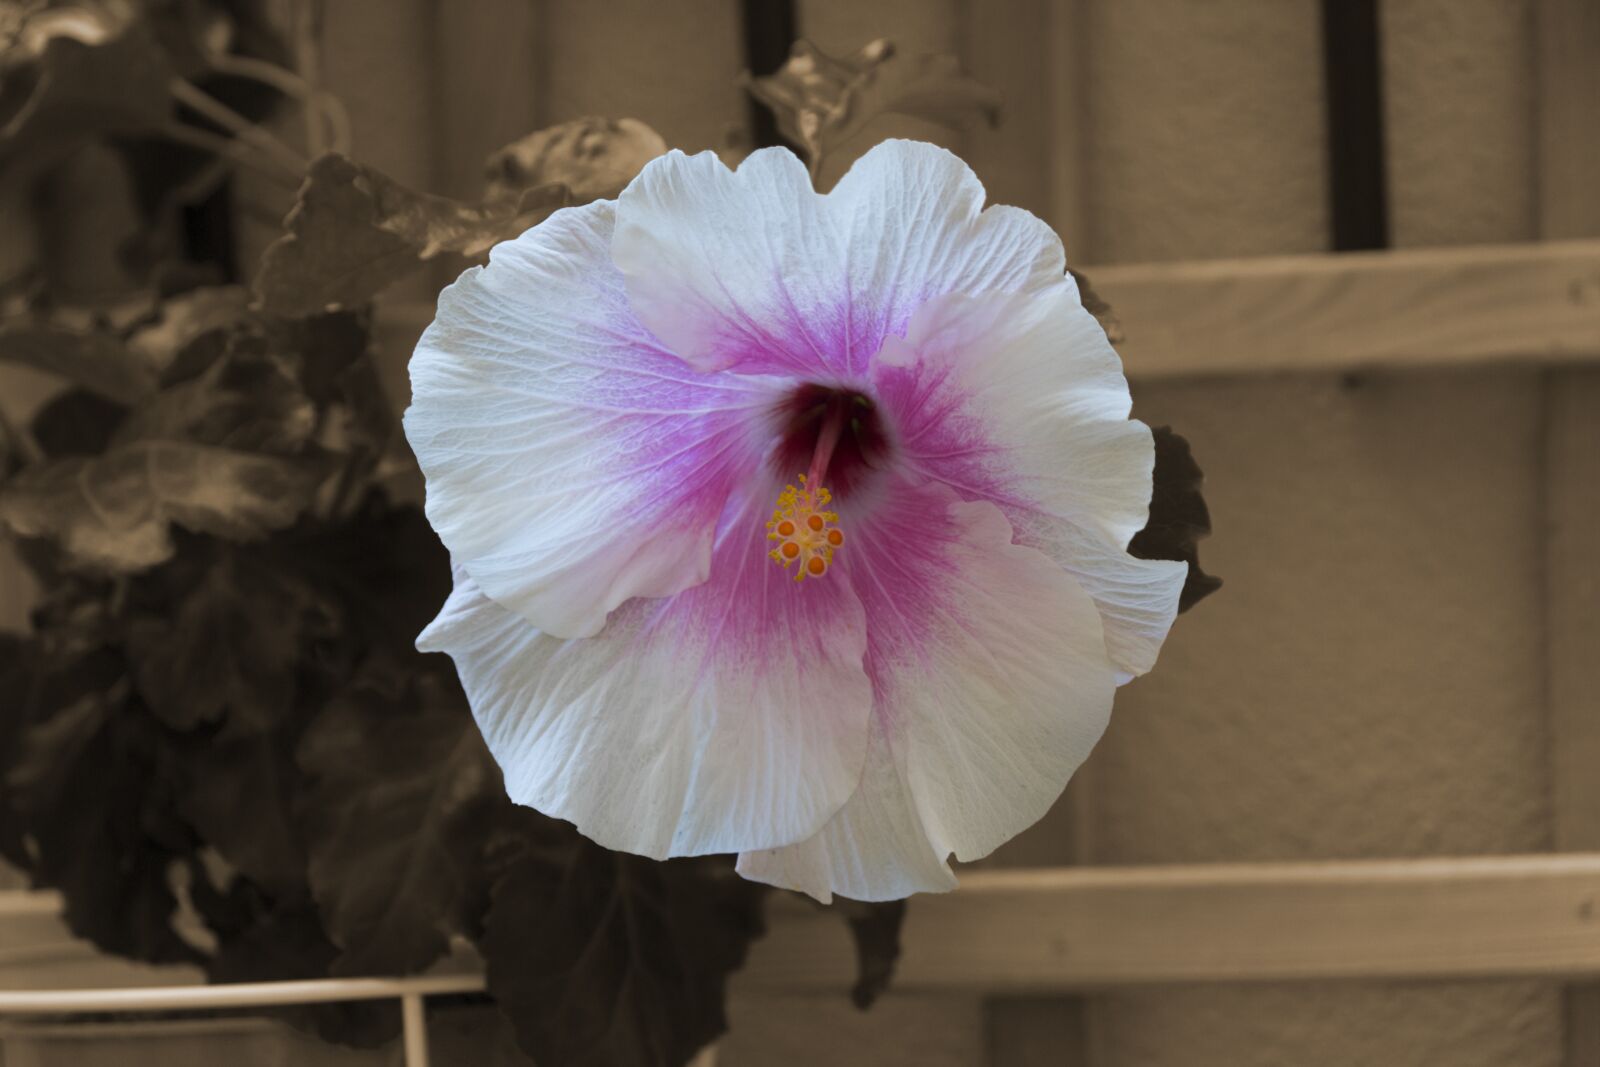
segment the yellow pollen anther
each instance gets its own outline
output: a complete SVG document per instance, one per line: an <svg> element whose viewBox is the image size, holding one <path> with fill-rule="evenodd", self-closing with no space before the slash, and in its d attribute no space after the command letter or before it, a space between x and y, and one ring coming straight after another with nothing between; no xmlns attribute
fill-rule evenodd
<svg viewBox="0 0 1600 1067"><path fill-rule="evenodd" d="M837 528L838 514L827 509L833 497L826 487L809 488L807 476L801 474L798 486L788 485L780 495L771 520L767 523L768 539L781 543L768 554L772 560L785 568L798 561L795 581L824 575L833 562L833 553L843 542L843 533Z"/></svg>

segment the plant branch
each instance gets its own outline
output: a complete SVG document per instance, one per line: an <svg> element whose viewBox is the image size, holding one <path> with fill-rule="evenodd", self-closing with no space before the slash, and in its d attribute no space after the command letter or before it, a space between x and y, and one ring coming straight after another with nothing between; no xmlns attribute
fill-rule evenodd
<svg viewBox="0 0 1600 1067"><path fill-rule="evenodd" d="M296 175L303 175L308 167L308 161L290 147L258 125L251 122L185 79L175 77L169 84L169 91L176 100L225 130L235 139L256 148Z"/></svg>
<svg viewBox="0 0 1600 1067"><path fill-rule="evenodd" d="M310 77L287 70L274 64L248 56L223 55L212 58L211 66L216 72L253 81L267 86L297 101L305 114L307 151L313 159L329 150L347 153L350 145L351 127L349 116L342 102L333 94L319 89Z"/></svg>
<svg viewBox="0 0 1600 1067"><path fill-rule="evenodd" d="M169 140L218 155L263 174L290 189L298 189L304 172L282 167L276 159L264 159L234 139L173 121L160 128L159 133Z"/></svg>

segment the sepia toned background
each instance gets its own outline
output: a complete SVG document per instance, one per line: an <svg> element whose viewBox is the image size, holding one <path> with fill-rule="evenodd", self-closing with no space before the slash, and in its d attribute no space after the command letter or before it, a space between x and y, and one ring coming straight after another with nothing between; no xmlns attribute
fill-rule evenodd
<svg viewBox="0 0 1600 1067"><path fill-rule="evenodd" d="M1378 90L1385 248L1441 250L1389 275L1363 252L1349 269L1333 266L1341 145L1330 147L1324 4L1302 0L795 0L793 31L836 53L886 35L907 52L953 52L1006 99L1002 127L961 133L910 118L877 121L825 168L824 185L883 136L912 136L947 144L975 166L992 198L1044 216L1123 318L1137 417L1186 434L1202 467L1215 531L1201 554L1226 587L1177 623L1156 671L1121 691L1109 732L1056 811L981 867L1111 867L1507 856L1600 847L1599 669L1600 375L1565 360L1600 352L1600 253L1547 254L1547 242L1600 236L1600 9L1588 0L1382 0L1377 5L1378 67L1351 76ZM1441 958L1362 971L1360 945L1384 941L1383 917L1339 908L1367 886L1360 868L1328 867L1321 914L1333 943L1350 938L1354 963L1259 966L1248 951L1223 952L1205 978L1160 962L1213 943L1212 914L1179 871L1153 877L1160 943L1128 942L1135 981L1044 982L917 969L919 942L959 936L965 913L912 901L903 984L863 1015L838 991L784 988L795 938L761 943L736 994L719 1064L941 1065L1555 1067L1600 1063L1600 998L1562 981L1561 965L1509 960L1503 974ZM351 110L355 156L416 188L465 197L477 191L486 154L531 129L587 114L639 117L684 150L748 146L752 112L736 77L751 64L745 6L731 0L328 0L320 39L322 80ZM74 253L76 235L119 225L119 175L86 155L37 214L5 205L0 266L46 256L62 285L99 296L119 285L116 266ZM409 281L384 297L390 381L403 398L405 357L445 276ZM240 258L260 253L289 201L285 192L241 187ZM0 625L20 626L30 593L17 567L0 562ZM0 403L24 410L44 397L43 379L7 371ZM1422 867L1419 894L1483 872L1472 864ZM1430 913L1421 896L1395 911L1393 939ZM1116 889L1084 904L1115 921ZM1526 894L1521 882L1491 879L1486 893ZM1284 883L1317 882L1313 868L1295 866ZM1359 353L1337 348L1341 336L1370 338ZM1294 256L1257 265L1204 261Z"/></svg>

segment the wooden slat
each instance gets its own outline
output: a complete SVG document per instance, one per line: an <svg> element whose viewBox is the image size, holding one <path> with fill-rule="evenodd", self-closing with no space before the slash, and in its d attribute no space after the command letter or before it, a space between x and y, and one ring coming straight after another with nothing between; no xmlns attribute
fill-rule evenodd
<svg viewBox="0 0 1600 1067"><path fill-rule="evenodd" d="M968 872L956 893L916 897L910 907L896 988L1044 992L1152 983L1345 978L1422 979L1600 975L1600 853L1485 858ZM852 958L842 923L803 904L780 898L769 917L770 933L752 952L745 981L750 988L839 989L850 982Z"/></svg>
<svg viewBox="0 0 1600 1067"><path fill-rule="evenodd" d="M1562 362L1600 359L1600 240L1551 243L1086 268L1094 284L1116 310L1127 330L1123 356L1130 375L1144 377L1510 361Z"/></svg>

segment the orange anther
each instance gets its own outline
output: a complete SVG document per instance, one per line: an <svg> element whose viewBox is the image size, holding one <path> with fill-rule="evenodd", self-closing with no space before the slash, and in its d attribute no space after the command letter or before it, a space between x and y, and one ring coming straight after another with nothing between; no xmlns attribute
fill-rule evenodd
<svg viewBox="0 0 1600 1067"><path fill-rule="evenodd" d="M832 499L830 491L821 486L811 487L806 476L800 476L800 486L788 485L780 495L770 521L766 525L767 539L778 543L768 554L770 559L786 568L792 563L798 563L794 576L796 581L809 577L820 577L830 569L834 552L843 542L843 535L833 524L838 521L838 514L827 509Z"/></svg>

